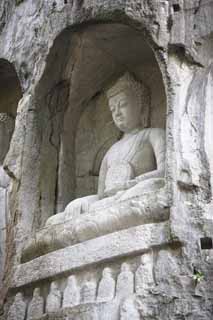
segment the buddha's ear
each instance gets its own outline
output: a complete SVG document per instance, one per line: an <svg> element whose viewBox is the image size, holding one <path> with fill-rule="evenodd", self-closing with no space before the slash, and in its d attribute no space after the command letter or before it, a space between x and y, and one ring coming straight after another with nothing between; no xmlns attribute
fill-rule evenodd
<svg viewBox="0 0 213 320"><path fill-rule="evenodd" d="M141 109L141 124L142 128L146 128L150 127L150 115L151 111L150 109L150 105L143 105Z"/></svg>

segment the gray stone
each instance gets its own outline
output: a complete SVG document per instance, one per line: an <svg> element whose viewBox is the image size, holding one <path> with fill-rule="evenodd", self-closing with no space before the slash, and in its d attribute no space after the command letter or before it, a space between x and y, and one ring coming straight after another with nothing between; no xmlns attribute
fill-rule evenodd
<svg viewBox="0 0 213 320"><path fill-rule="evenodd" d="M43 296L47 296L47 284L56 280L64 291L67 275L75 274L80 284L92 277L98 285L102 269L111 267L114 277L118 276L120 265L125 261L135 273L139 267L141 255L152 250L155 286L147 285L144 294L133 293L135 300L126 303L121 314L122 307L116 298L108 302L93 302L59 310L42 318L79 320L87 319L114 320L139 317L134 308L139 309L141 318L156 320L165 319L212 319L212 252L200 250L200 237L212 237L213 175L212 122L213 44L212 31L213 2L208 0L136 0L53 0L0 0L0 113L10 113L16 121L13 135L7 146L0 169L0 174L5 171L10 177L10 185L2 188L0 206L0 226L3 236L0 240L2 253L0 270L4 262L3 287L0 293L0 318L6 319L15 294L21 290L27 303L31 300L32 289L39 285ZM112 169L107 181L106 197L102 200L93 197L81 203L79 198L97 194L100 166L108 150L125 142L111 119L105 91L128 70L148 90L150 99L149 108L143 109L142 125L144 132L149 132L150 128L158 128L166 133L165 177L161 183L149 178L140 190L139 183L123 191L115 205L108 206L111 193L120 188L125 174L131 178L132 170L120 165L118 171ZM62 224L43 228L50 217L65 210L69 203L85 212ZM196 288L193 278L199 270L205 277ZM8 199L9 219L5 219L5 193ZM146 280L141 273L140 289ZM154 163L153 156L149 157L152 168ZM140 161L139 167L146 164ZM80 210L74 210L77 216Z"/></svg>
<svg viewBox="0 0 213 320"><path fill-rule="evenodd" d="M6 155L9 148L11 138L14 128L14 118L10 114L6 113L0 113L0 288L1 286L4 266L5 262L6 250L6 230L10 217L8 196L10 179L3 167L3 163Z"/></svg>
<svg viewBox="0 0 213 320"><path fill-rule="evenodd" d="M148 224L139 226L101 237L73 246L47 254L31 261L20 265L15 268L11 285L16 288L39 280L58 276L66 272L73 272L73 271L83 267L87 268L90 264L99 264L107 260L113 260L121 256L127 256L134 252L142 253L154 247L169 244L171 240L170 235L170 227L169 223L165 222L164 223L152 224Z"/></svg>

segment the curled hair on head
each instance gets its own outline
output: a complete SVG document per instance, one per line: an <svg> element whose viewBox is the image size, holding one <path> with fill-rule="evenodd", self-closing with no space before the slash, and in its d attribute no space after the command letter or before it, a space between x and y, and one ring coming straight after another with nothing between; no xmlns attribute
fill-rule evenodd
<svg viewBox="0 0 213 320"><path fill-rule="evenodd" d="M138 81L128 72L125 73L125 74L118 79L116 81L106 92L106 95L108 100L122 92L129 90L133 93L137 100L138 105L141 106L141 126L143 127L147 127L149 126L149 122L150 100L150 93L148 88L142 83Z"/></svg>

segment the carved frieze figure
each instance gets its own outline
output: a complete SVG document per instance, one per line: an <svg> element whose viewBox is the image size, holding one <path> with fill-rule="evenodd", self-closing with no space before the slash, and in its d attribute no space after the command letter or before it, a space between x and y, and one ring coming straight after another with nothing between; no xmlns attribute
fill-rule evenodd
<svg viewBox="0 0 213 320"><path fill-rule="evenodd" d="M26 303L24 300L22 293L20 293L20 292L16 294L14 301L9 310L8 316L8 320L24 320L25 318L27 304Z"/></svg>
<svg viewBox="0 0 213 320"><path fill-rule="evenodd" d="M113 299L115 294L115 281L112 276L112 272L110 268L106 268L103 270L102 277L102 278L99 284L98 290L97 299L98 302L109 301Z"/></svg>
<svg viewBox="0 0 213 320"><path fill-rule="evenodd" d="M83 285L81 291L82 302L85 303L90 303L95 302L96 298L96 288L97 290L96 282L93 280L87 280Z"/></svg>
<svg viewBox="0 0 213 320"><path fill-rule="evenodd" d="M121 266L121 271L117 278L116 295L118 297L126 297L131 296L134 292L134 275L132 271L131 272L130 267L127 263L123 263Z"/></svg>
<svg viewBox="0 0 213 320"><path fill-rule="evenodd" d="M68 278L67 285L64 291L63 302L63 308L70 307L72 307L79 304L80 302L80 290L77 283L76 278L74 275L72 275Z"/></svg>
<svg viewBox="0 0 213 320"><path fill-rule="evenodd" d="M135 303L133 299L132 298L128 298L124 300L125 301L121 304L120 313L120 320L141 320L140 314L139 313L135 305Z"/></svg>
<svg viewBox="0 0 213 320"><path fill-rule="evenodd" d="M44 311L44 300L42 296L40 294L40 288L35 288L33 293L33 297L29 304L28 309L27 316L27 320L31 320L35 318L38 318L42 316Z"/></svg>
<svg viewBox="0 0 213 320"><path fill-rule="evenodd" d="M145 296L149 294L149 292L154 285L153 270L153 258L152 253L146 253L142 255L141 259L141 263L137 270L136 269L135 277L136 289L136 293L142 295L140 296Z"/></svg>
<svg viewBox="0 0 213 320"><path fill-rule="evenodd" d="M168 212L164 208L168 208L167 199L163 202L158 200L158 192L164 185L165 153L165 133L163 129L155 128L142 128L142 111L144 107L146 110L149 103L149 94L144 85L137 81L129 73L125 73L107 92L108 101L114 123L120 130L123 134L121 139L112 146L106 154L102 162L100 170L98 188L98 194L76 199L68 204L64 212L56 214L47 220L46 227L37 234L35 238L31 240L24 251L24 256L33 256L33 251L37 252L42 251L46 247L54 248L50 242L54 237L55 249L57 249L57 238L60 245L64 242L69 244L73 244L115 231L148 222L161 221L168 217ZM60 226L63 222L64 226L60 233ZM132 199L137 200L133 202Z"/></svg>
<svg viewBox="0 0 213 320"><path fill-rule="evenodd" d="M54 312L58 311L61 307L61 301L62 295L60 291L56 282L52 282L50 287L50 291L47 297L46 306L46 313L53 312Z"/></svg>

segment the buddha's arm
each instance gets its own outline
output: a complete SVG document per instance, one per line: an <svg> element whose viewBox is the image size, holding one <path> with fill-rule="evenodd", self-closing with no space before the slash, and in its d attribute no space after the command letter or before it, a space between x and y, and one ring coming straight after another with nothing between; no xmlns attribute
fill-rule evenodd
<svg viewBox="0 0 213 320"><path fill-rule="evenodd" d="M135 178L137 182L153 178L163 178L165 173L165 159L166 149L165 136L165 132L163 129L157 128L152 128L154 129L149 129L150 131L148 136L148 140L150 143L153 149L156 161L157 167L157 169L146 173Z"/></svg>

